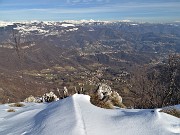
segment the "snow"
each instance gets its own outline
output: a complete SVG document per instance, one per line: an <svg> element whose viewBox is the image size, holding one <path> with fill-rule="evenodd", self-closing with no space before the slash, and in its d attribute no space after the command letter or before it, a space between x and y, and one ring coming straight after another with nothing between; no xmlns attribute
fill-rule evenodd
<svg viewBox="0 0 180 135"><path fill-rule="evenodd" d="M77 28L74 28L66 30L68 32L73 31L77 31L79 29Z"/></svg>
<svg viewBox="0 0 180 135"><path fill-rule="evenodd" d="M129 25L135 26L139 25L137 24L131 24Z"/></svg>
<svg viewBox="0 0 180 135"><path fill-rule="evenodd" d="M97 22L101 23L100 22L106 23L110 23L113 21L107 21L93 20L94 19L87 20L84 19L80 20L64 20L64 22L75 24L83 24L84 23L89 24Z"/></svg>
<svg viewBox="0 0 180 135"><path fill-rule="evenodd" d="M75 25L73 24L68 24L64 23L60 26L65 27L75 27Z"/></svg>
<svg viewBox="0 0 180 135"><path fill-rule="evenodd" d="M0 27L5 27L9 25L12 25L18 23L22 24L26 24L39 23L41 21L33 20L31 21L12 21L14 22L8 21L0 21Z"/></svg>
<svg viewBox="0 0 180 135"><path fill-rule="evenodd" d="M82 19L84 20L64 20L64 22L66 22L74 24L79 24L84 23L95 22L97 22L91 19L89 20Z"/></svg>
<svg viewBox="0 0 180 135"><path fill-rule="evenodd" d="M130 20L122 20L119 22L133 22Z"/></svg>
<svg viewBox="0 0 180 135"><path fill-rule="evenodd" d="M38 31L40 33L45 34L43 33L47 33L50 31L48 30L44 30L39 27L35 26L31 26L27 25L25 26L19 26L13 29L20 31L18 32L23 33L28 33L34 31Z"/></svg>
<svg viewBox="0 0 180 135"><path fill-rule="evenodd" d="M40 103L42 104L34 103L22 103L26 106L18 108L13 107L17 112L6 112L10 108L8 104L0 105L0 135L58 135L56 134L65 135L121 135L119 134L128 135L175 135L180 134L180 119L158 111L161 109L150 110L150 109L142 110L144 109L117 109L111 110L99 108L95 106L90 103L90 97L88 96L75 94L71 97L65 99L50 103Z"/></svg>
<svg viewBox="0 0 180 135"><path fill-rule="evenodd" d="M4 27L9 25L13 25L13 22L0 21L0 27Z"/></svg>

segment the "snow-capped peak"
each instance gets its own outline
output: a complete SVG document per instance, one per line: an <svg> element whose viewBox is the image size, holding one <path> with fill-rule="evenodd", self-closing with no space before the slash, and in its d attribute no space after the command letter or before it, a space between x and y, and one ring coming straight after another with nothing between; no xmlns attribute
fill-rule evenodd
<svg viewBox="0 0 180 135"><path fill-rule="evenodd" d="M13 25L13 22L1 21L0 22L0 27L4 27L9 25Z"/></svg>

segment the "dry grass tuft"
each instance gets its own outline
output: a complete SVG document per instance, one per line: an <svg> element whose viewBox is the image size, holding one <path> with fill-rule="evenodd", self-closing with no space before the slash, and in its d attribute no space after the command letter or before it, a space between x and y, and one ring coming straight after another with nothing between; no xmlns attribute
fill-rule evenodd
<svg viewBox="0 0 180 135"><path fill-rule="evenodd" d="M109 101L105 102L100 100L97 94L91 94L90 97L91 97L90 100L91 103L96 106L107 109L113 109L114 108L113 104Z"/></svg>
<svg viewBox="0 0 180 135"><path fill-rule="evenodd" d="M102 107L103 108L110 109L114 109L114 107L112 103L110 102L112 101L106 101L108 102L103 102Z"/></svg>
<svg viewBox="0 0 180 135"><path fill-rule="evenodd" d="M177 108L169 107L171 108L166 108L161 110L160 112L163 112L169 114L178 118L180 118L180 110L176 109Z"/></svg>
<svg viewBox="0 0 180 135"><path fill-rule="evenodd" d="M126 108L126 107L122 102L122 97L120 96L119 95L117 92L113 91L110 97L111 103L115 106L122 108Z"/></svg>
<svg viewBox="0 0 180 135"><path fill-rule="evenodd" d="M15 112L15 110L13 109L8 109L7 112Z"/></svg>
<svg viewBox="0 0 180 135"><path fill-rule="evenodd" d="M8 106L13 107L22 107L26 105L23 104L18 102L16 103L11 104Z"/></svg>

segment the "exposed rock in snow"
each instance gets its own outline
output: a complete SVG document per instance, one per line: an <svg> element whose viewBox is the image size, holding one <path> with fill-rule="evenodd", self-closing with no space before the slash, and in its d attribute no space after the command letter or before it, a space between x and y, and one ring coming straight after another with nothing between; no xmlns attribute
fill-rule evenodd
<svg viewBox="0 0 180 135"><path fill-rule="evenodd" d="M25 102L36 102L36 98L35 97L31 95L32 96L30 96L23 101Z"/></svg>
<svg viewBox="0 0 180 135"><path fill-rule="evenodd" d="M47 102L57 101L58 99L56 95L52 92L48 93L46 93L41 97L36 97L32 96L32 95L25 99L24 102L32 102L36 103Z"/></svg>
<svg viewBox="0 0 180 135"><path fill-rule="evenodd" d="M64 98L68 97L69 93L68 95L68 91L67 87L64 87L63 94Z"/></svg>
<svg viewBox="0 0 180 135"><path fill-rule="evenodd" d="M100 84L97 91L95 93L91 94L91 103L97 106L102 108L111 109L115 108L114 106L120 107L122 108L126 108L124 104L122 102L122 98L116 91L112 91L110 86L109 86L105 84Z"/></svg>
<svg viewBox="0 0 180 135"><path fill-rule="evenodd" d="M52 92L48 93L45 93L42 97L42 101L44 102L48 102L57 101L58 99L56 95Z"/></svg>
<svg viewBox="0 0 180 135"><path fill-rule="evenodd" d="M111 87L105 84L100 84L97 91L99 98L100 99L102 100L108 96L111 95L112 91L111 92Z"/></svg>
<svg viewBox="0 0 180 135"><path fill-rule="evenodd" d="M43 102L42 97L35 97L31 95L32 96L30 96L23 101L27 103L33 102L36 103L42 103Z"/></svg>

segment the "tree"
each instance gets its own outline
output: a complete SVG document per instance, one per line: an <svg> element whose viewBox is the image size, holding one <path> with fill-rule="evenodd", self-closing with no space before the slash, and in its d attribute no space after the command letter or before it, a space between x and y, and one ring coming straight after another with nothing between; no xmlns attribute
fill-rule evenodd
<svg viewBox="0 0 180 135"><path fill-rule="evenodd" d="M20 72L21 70L20 74L21 72L21 77L24 83L25 89L26 90L27 90L26 86L27 82L26 84L24 73L22 67L23 69L23 57L24 57L21 45L21 36L19 32L14 30L13 31L13 35L14 47L15 51L17 54L19 60L18 67Z"/></svg>
<svg viewBox="0 0 180 135"><path fill-rule="evenodd" d="M168 62L165 66L161 72L161 78L164 79L167 85L167 89L166 89L164 97L163 96L162 106L171 105L179 104L180 102L180 84L179 86L180 78L180 55L169 55Z"/></svg>
<svg viewBox="0 0 180 135"><path fill-rule="evenodd" d="M180 56L176 55L170 55L168 59L167 63L153 67L139 67L135 68L130 81L131 86L130 90L133 95L134 99L134 107L137 108L154 108L166 106L171 105L179 104L180 102Z"/></svg>

